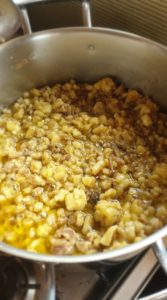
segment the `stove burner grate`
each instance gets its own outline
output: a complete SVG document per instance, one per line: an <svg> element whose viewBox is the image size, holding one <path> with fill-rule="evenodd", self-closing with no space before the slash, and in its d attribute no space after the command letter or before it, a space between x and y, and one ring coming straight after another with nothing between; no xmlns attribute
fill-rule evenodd
<svg viewBox="0 0 167 300"><path fill-rule="evenodd" d="M17 257L11 257L1 254L0 259L0 300L32 300L30 299L51 300L56 299L54 270L53 266L33 262L16 258Z"/></svg>
<svg viewBox="0 0 167 300"><path fill-rule="evenodd" d="M4 256L0 256L0 299L3 300L19 300L24 299L29 289L33 289L35 290L40 288L40 284L38 283L33 283L29 282L29 275L27 270L23 262L23 261L17 259L13 257Z"/></svg>

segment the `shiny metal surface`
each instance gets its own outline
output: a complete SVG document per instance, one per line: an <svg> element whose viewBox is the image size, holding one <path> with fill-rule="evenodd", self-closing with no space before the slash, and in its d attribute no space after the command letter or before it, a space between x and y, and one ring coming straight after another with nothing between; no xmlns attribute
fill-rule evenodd
<svg viewBox="0 0 167 300"><path fill-rule="evenodd" d="M37 291L37 295L35 296L35 300L56 300L56 286L55 282L56 282L55 276L55 272L54 265L52 264L39 264L37 265L36 266L36 280L41 283L41 288Z"/></svg>
<svg viewBox="0 0 167 300"><path fill-rule="evenodd" d="M42 3L48 2L52 2L56 0L14 0L14 2L16 5L23 6L30 5L36 3L41 3L44 2Z"/></svg>
<svg viewBox="0 0 167 300"><path fill-rule="evenodd" d="M28 14L27 8L26 7L22 7L24 8L21 8L21 23L24 34L28 34L32 33L32 30Z"/></svg>
<svg viewBox="0 0 167 300"><path fill-rule="evenodd" d="M101 300L120 300L125 299L130 300L128 299L139 300L153 300L163 299L167 299L166 280L166 276L165 276L161 267L158 262L159 262L152 248L149 249L149 250L142 254L139 260L135 263L134 267L130 269L127 276L120 282L114 290L114 285L110 285L107 291L104 296ZM167 236L163 240L164 245L167 249ZM157 277L159 271L161 275ZM153 289L153 285L157 285L154 287ZM161 286L160 284L161 281Z"/></svg>
<svg viewBox="0 0 167 300"><path fill-rule="evenodd" d="M166 300L167 298L167 289L163 290L157 293L155 293L149 296L138 299L141 300Z"/></svg>
<svg viewBox="0 0 167 300"><path fill-rule="evenodd" d="M83 19L83 25L90 28L92 27L91 13L90 10L90 1L85 0L83 1L82 2Z"/></svg>
<svg viewBox="0 0 167 300"><path fill-rule="evenodd" d="M128 275L125 279L118 287L114 294L109 290L108 292L102 300L110 300L108 299L117 300L123 300L121 299L130 300L130 299L137 300L141 300L140 298L141 290L144 289L145 285L146 284L149 277L151 277L157 264L157 260L154 253L152 249L149 249L143 256L135 266L128 274ZM111 289L112 291L112 287L111 285Z"/></svg>
<svg viewBox="0 0 167 300"><path fill-rule="evenodd" d="M58 1L52 0L14 0L14 3L19 6L25 6L37 3L42 3L57 2L66 2L71 0L56 0ZM86 1L88 0L78 0L84 2L85 2L85 3L90 1L91 0Z"/></svg>
<svg viewBox="0 0 167 300"><path fill-rule="evenodd" d="M1 0L0 3L0 42L2 42L9 39L10 38L14 35L20 26L20 14L18 9L14 3L10 0Z"/></svg>
<svg viewBox="0 0 167 300"><path fill-rule="evenodd" d="M56 288L55 269L53 265L51 264L42 264L38 263L28 262L24 260L18 260L22 265L26 272L27 276L27 285L25 285L25 293L24 298L21 298L21 299L28 300L56 300ZM20 298L16 296L13 300L18 300ZM19 282L18 285L19 287Z"/></svg>
<svg viewBox="0 0 167 300"><path fill-rule="evenodd" d="M154 251L163 269L167 276L167 252L166 248L162 239L158 239L160 240L157 240L153 246Z"/></svg>
<svg viewBox="0 0 167 300"><path fill-rule="evenodd" d="M69 29L50 30L26 36L6 43L0 46L0 58L1 72L6 75L0 78L0 105L7 105L11 103L25 91L35 86L39 86L55 82L66 81L72 78L82 81L92 81L105 76L114 76L132 88L137 88L147 95L153 96L165 110L167 107L167 91L166 87L167 69L167 48L150 40L131 34L124 32L104 29L68 28ZM54 263L78 263L91 262L100 260L121 261L130 258L154 243L154 242L167 234L167 227L165 227L144 240L121 249L108 252L89 255L72 257L70 256L63 256L45 255L33 253L12 247L0 242L0 250L13 255L33 260Z"/></svg>

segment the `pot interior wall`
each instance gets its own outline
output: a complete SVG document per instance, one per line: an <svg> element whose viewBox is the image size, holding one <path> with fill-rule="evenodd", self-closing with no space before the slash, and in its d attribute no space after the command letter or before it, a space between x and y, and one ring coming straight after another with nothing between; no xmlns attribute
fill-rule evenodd
<svg viewBox="0 0 167 300"><path fill-rule="evenodd" d="M25 91L33 87L58 82L66 81L72 78L82 81L93 81L106 76L113 76L122 81L128 86L132 88L137 88L147 95L152 96L159 102L162 107L167 108L167 90L166 86L167 70L167 50L155 44L129 35L101 30L75 29L68 29L64 30L57 30L47 31L33 35L14 40L0 46L0 64L1 68L0 87L0 103L4 105L8 105Z"/></svg>

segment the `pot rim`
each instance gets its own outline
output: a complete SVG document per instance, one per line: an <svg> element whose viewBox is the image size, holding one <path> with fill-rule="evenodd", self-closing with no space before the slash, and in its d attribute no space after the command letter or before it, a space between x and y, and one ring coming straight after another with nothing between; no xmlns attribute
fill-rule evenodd
<svg viewBox="0 0 167 300"><path fill-rule="evenodd" d="M0 242L0 251L10 255L18 256L18 257L35 261L49 263L66 263L70 264L75 263L85 263L106 260L119 260L124 259L124 256L138 252L143 250L154 243L159 239L163 238L167 233L167 225L161 229L140 241L124 247L114 250L92 254L80 255L75 256L63 255L40 254L17 248L9 245L3 242ZM118 30L105 28L95 27L90 28L84 27L68 27L64 28L52 29L36 32L29 35L21 36L6 42L0 45L0 52L6 47L10 47L11 44L23 42L27 40L29 41L41 38L44 38L51 35L58 35L62 33L67 33L65 34L74 33L93 33L106 34L110 36L118 36L129 39L135 40L139 42L148 44L151 47L161 48L159 49L167 53L167 48L166 46L147 38L129 32Z"/></svg>
<svg viewBox="0 0 167 300"><path fill-rule="evenodd" d="M46 37L52 35L64 33L68 34L71 33L92 33L107 34L111 36L117 36L127 38L141 42L149 44L151 46L157 47L166 52L167 52L167 46L153 40L137 34L126 31L101 27L90 27L92 28L79 26L77 27L65 27L49 29L44 30L35 32L14 38L10 40L3 42L5 43L0 44L0 50L7 46L16 42L21 42L25 40L33 40Z"/></svg>

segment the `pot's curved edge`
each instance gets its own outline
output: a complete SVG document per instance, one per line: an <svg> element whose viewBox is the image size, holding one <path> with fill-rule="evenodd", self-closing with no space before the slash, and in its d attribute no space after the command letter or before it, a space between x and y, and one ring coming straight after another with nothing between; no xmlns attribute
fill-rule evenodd
<svg viewBox="0 0 167 300"><path fill-rule="evenodd" d="M116 35L120 37L128 38L139 41L140 42L146 43L150 45L155 46L166 52L167 50L167 46L166 46L146 37L135 34L130 32L113 29L102 27L94 27L90 28L86 27L65 27L60 28L56 28L44 30L40 31L14 38L1 44L0 45L0 50L16 42L19 42L27 40L32 40L42 38L51 34L67 33L75 33L79 32L81 33L85 32L92 33L96 33L112 35Z"/></svg>

